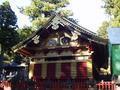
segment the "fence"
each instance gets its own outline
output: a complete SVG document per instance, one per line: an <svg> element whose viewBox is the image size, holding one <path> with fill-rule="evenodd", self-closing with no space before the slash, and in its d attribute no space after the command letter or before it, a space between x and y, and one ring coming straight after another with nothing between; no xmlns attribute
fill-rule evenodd
<svg viewBox="0 0 120 90"><path fill-rule="evenodd" d="M89 81L82 79L84 80L39 80L41 81L37 80L33 81L35 82L35 89L33 90L89 90L88 87L89 87L88 82Z"/></svg>
<svg viewBox="0 0 120 90"><path fill-rule="evenodd" d="M11 90L11 82L7 81L0 81L0 90Z"/></svg>
<svg viewBox="0 0 120 90"><path fill-rule="evenodd" d="M106 82L102 81L96 84L97 88L97 90L116 90L116 87L115 82L111 81Z"/></svg>
<svg viewBox="0 0 120 90"><path fill-rule="evenodd" d="M86 80L48 80L34 79L34 81L32 82L28 82L30 83L21 81L16 83L15 83L10 86L12 86L12 90L120 90L120 89L116 89L116 87L115 82L111 81L107 81L109 82L102 81L94 85L95 86L90 88L89 86L89 82ZM0 90L3 90L1 87Z"/></svg>

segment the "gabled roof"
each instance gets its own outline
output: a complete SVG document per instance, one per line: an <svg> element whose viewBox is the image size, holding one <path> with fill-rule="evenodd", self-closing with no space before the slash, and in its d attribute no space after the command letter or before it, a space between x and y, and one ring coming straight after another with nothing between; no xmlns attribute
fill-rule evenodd
<svg viewBox="0 0 120 90"><path fill-rule="evenodd" d="M96 35L97 34L79 25L74 23L68 19L57 14L56 14L52 16L51 17L48 21L48 22L35 32L29 37L25 40L21 42L12 48L13 51L15 52L23 48L27 47L27 45L28 45L32 42L37 43L35 44L39 43L39 39L44 38L44 31L45 33L47 29L51 27L53 30L57 30L59 28L59 24L60 25L64 27L66 27L72 31L73 29L75 33L76 31L76 34L81 35L85 38L86 38L90 41L100 44L106 44L107 42L107 40L101 38ZM30 54L27 52L26 52L26 53Z"/></svg>

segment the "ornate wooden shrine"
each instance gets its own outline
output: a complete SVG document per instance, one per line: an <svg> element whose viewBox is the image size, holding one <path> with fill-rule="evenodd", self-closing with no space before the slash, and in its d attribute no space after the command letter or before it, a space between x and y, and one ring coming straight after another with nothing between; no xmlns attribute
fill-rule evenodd
<svg viewBox="0 0 120 90"><path fill-rule="evenodd" d="M61 87L59 85L64 84L60 90L64 87L64 85L71 85L71 83L75 83L76 81L76 84L72 84L72 88L75 88L79 80L90 80L99 76L99 73L96 71L100 68L106 65L107 61L107 57L105 56L107 41L99 37L94 33L80 26L61 16L57 14L52 16L44 26L38 30L25 40L14 47L13 48L14 52L16 52L22 54L23 56L31 58L30 62L29 71L29 78L30 78L37 82L44 82L40 84L36 87L47 87L51 90L55 90L56 89L50 89L50 87L52 88L53 86L51 83L55 82L57 80L56 82L59 83L58 85L59 89ZM68 90L73 90L71 89L65 89ZM40 89L38 90L42 90L44 89ZM84 81L81 82L84 83ZM85 85L80 85L83 86ZM76 90L78 89L73 89Z"/></svg>

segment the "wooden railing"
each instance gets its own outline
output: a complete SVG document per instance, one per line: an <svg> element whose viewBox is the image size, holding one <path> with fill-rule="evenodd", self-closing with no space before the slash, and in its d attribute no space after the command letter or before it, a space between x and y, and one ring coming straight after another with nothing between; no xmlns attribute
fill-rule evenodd
<svg viewBox="0 0 120 90"><path fill-rule="evenodd" d="M106 81L108 82L102 81L96 84L97 88L97 90L116 90L116 87L115 82L111 81Z"/></svg>
<svg viewBox="0 0 120 90"><path fill-rule="evenodd" d="M35 79L37 80L33 80L33 82L26 82L22 81L12 84L11 87L12 89L10 90L118 90L120 89L116 89L116 85L115 82L111 81L103 81L99 82L96 84L93 85L95 86L88 85L91 84L87 82L89 81L83 80L69 80L71 81L67 80L47 80ZM1 88L0 89L1 90L5 90L7 89Z"/></svg>

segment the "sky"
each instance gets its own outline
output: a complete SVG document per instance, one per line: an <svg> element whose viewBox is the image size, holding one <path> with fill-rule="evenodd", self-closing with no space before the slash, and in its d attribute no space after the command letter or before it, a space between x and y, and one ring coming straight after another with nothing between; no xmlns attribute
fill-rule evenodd
<svg viewBox="0 0 120 90"><path fill-rule="evenodd" d="M73 17L79 21L79 25L81 25L81 26L86 28L94 32L96 32L101 25L103 21L108 20L109 18L105 13L104 11L106 11L102 8L101 8L103 4L102 0L71 0L70 2L69 9L71 9L72 10L74 15ZM10 4L12 8L15 12L18 18L18 22L17 22L20 28L21 28L25 25L26 25L30 26L31 24L29 20L29 17L26 16L20 13L18 8L16 7L22 7L22 6L24 7L28 5L30 5L30 0L9 0L10 2ZM0 4L4 1L6 0L0 0Z"/></svg>

